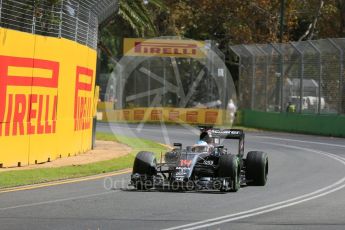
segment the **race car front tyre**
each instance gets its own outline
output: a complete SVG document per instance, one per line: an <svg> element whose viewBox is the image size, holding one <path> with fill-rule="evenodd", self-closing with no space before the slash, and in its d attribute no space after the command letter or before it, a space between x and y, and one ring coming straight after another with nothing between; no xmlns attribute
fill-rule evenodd
<svg viewBox="0 0 345 230"><path fill-rule="evenodd" d="M133 167L133 174L137 173L138 174L143 175L143 174L151 176L155 174L156 174L156 159L153 153L149 152L141 151L136 156Z"/></svg>
<svg viewBox="0 0 345 230"><path fill-rule="evenodd" d="M230 178L230 191L233 192L237 192L240 188L240 170L238 158L236 155L230 155L226 154L228 155L221 155L219 159L219 163L218 176L222 178ZM223 187L222 186L221 191L225 191L228 189Z"/></svg>
<svg viewBox="0 0 345 230"><path fill-rule="evenodd" d="M137 174L145 178L151 178L157 173L156 168L156 159L153 153L149 152L141 151L136 156L133 167L133 175ZM144 190L148 189L152 187L152 183L149 183L152 181L139 180L134 182L134 187L135 187L140 190Z"/></svg>
<svg viewBox="0 0 345 230"><path fill-rule="evenodd" d="M268 157L266 153L258 151L251 151L247 153L246 164L246 176L247 184L252 185L259 186L263 186L265 185L267 181L268 169Z"/></svg>

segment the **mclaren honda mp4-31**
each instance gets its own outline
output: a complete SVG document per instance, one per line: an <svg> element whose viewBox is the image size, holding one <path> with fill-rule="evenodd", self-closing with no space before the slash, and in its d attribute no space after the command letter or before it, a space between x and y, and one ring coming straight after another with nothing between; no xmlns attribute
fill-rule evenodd
<svg viewBox="0 0 345 230"><path fill-rule="evenodd" d="M199 141L194 145L183 148L181 143L174 143L174 149L164 154L164 160L157 162L155 154L150 152L139 152L136 156L133 167L133 172L131 176L131 185L138 190L165 189L179 191L206 190L218 190L224 192L237 192L241 186L246 185L264 186L267 182L268 168L268 157L266 153L259 151L251 151L246 154L246 158L244 158L244 143L245 135L243 130L235 129L217 129L210 127L202 127ZM231 153L221 143L222 139L233 139L238 140L238 149L237 153Z"/></svg>

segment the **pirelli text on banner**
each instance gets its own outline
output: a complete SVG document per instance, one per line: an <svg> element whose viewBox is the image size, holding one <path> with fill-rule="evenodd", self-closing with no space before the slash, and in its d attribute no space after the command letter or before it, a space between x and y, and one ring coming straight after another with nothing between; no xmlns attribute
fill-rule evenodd
<svg viewBox="0 0 345 230"><path fill-rule="evenodd" d="M0 136L8 136L56 133L56 127L57 103L58 99L57 93L59 70L59 63L54 61L26 58L6 56L0 56ZM31 87L38 87L52 89L41 93L32 93Z"/></svg>
<svg viewBox="0 0 345 230"><path fill-rule="evenodd" d="M74 116L75 122L74 129L75 131L89 129L91 128L91 121L93 105L92 85L93 81L93 70L83 67L77 66L76 73L75 101ZM85 92L89 92L89 95L85 94Z"/></svg>
<svg viewBox="0 0 345 230"><path fill-rule="evenodd" d="M58 87L59 79L60 63L55 61L20 57L4 56L0 55L0 136L18 136L48 134L55 134L57 130ZM76 79L74 105L74 131L89 129L91 128L91 122L93 103L93 70L85 67L77 66L75 70Z"/></svg>
<svg viewBox="0 0 345 230"><path fill-rule="evenodd" d="M192 58L206 58L205 49L205 42L200 41L188 40L161 39L148 39L148 40L137 38L124 38L124 56L145 56L149 57L153 56L164 57L169 57Z"/></svg>

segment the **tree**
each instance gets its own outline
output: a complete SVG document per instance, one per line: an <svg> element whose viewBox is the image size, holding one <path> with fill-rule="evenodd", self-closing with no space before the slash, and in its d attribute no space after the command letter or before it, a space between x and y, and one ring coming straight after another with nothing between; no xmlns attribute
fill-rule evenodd
<svg viewBox="0 0 345 230"><path fill-rule="evenodd" d="M162 0L133 0L129 1L125 0L120 0L119 11L117 15L114 15L111 20L106 21L100 29L100 40L98 44L99 50L100 50L99 55L100 60L98 68L101 73L111 73L117 63L121 58L123 54L123 38L128 37L150 37L158 35L156 26L153 21L153 15L157 15L161 12L167 10ZM108 80L107 75L103 75L97 78L97 83L104 90Z"/></svg>
<svg viewBox="0 0 345 230"><path fill-rule="evenodd" d="M338 7L340 19L340 26L339 33L341 37L344 37L345 35L345 2L342 0L338 0L338 5L337 5Z"/></svg>
<svg viewBox="0 0 345 230"><path fill-rule="evenodd" d="M107 36L118 36L120 40L117 47L118 52L116 55L121 53L121 42L123 37L134 36L143 36L147 37L158 36L179 36L199 40L214 40L227 58L226 62L230 68L234 58L230 54L229 46L235 44L264 43L279 42L280 0L192 0L186 1L166 0L162 0L158 3L154 0L147 0L149 4L145 5L143 0L125 1L121 0L120 4L120 14L108 28L109 32ZM291 0L286 1L285 14L285 20L283 42L312 39L317 39L331 37L345 37L345 0ZM139 17L144 12L150 16ZM126 23L126 26L119 24ZM145 7L144 11L141 7Z"/></svg>
<svg viewBox="0 0 345 230"><path fill-rule="evenodd" d="M162 11L166 11L166 6L164 5L163 0L134 0L130 1L124 0L120 0L119 5L119 11L117 15L100 28L100 37L99 46L102 50L105 55L103 58L108 60L112 59L112 62L117 61L122 54L122 50L123 46L122 41L124 37L142 37L147 36L149 37L158 35L157 32L157 28L154 24L153 19L153 13L157 14Z"/></svg>
<svg viewBox="0 0 345 230"><path fill-rule="evenodd" d="M134 0L130 1L124 0L120 0L119 10L119 14L121 18L129 24L134 31L136 35L143 37L146 35L153 35L157 34L157 30L153 22L151 15L150 8L148 8L152 6L161 9L165 9L165 5L164 5L162 0Z"/></svg>

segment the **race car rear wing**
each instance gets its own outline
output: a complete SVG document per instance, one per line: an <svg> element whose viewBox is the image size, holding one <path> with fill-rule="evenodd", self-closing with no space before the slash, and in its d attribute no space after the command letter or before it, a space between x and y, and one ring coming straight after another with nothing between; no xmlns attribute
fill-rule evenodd
<svg viewBox="0 0 345 230"><path fill-rule="evenodd" d="M222 130L216 129L211 130L211 133L214 134L214 135L224 139L244 139L245 134L244 134L243 130L239 129L226 129Z"/></svg>
<svg viewBox="0 0 345 230"><path fill-rule="evenodd" d="M218 128L213 128L213 126L199 126L201 133L203 132L207 132L213 134L214 137L219 137L225 139L240 139L244 138L244 134L243 130L239 129L226 129L222 130Z"/></svg>
<svg viewBox="0 0 345 230"><path fill-rule="evenodd" d="M228 129L220 130L222 129L208 128L210 129L205 129L200 132L207 132L210 137L212 138L231 139L239 140L238 154L242 157L244 154L244 143L245 135L242 129Z"/></svg>

